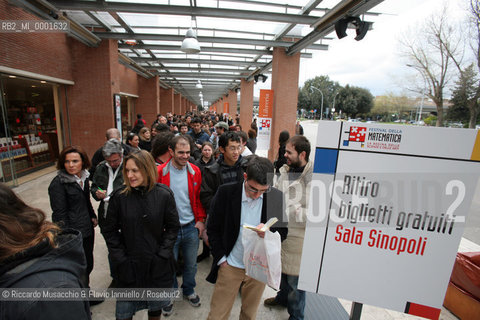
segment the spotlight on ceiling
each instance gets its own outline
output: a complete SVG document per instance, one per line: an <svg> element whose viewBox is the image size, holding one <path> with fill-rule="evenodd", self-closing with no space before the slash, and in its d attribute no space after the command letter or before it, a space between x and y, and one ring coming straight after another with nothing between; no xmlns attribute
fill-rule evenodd
<svg viewBox="0 0 480 320"><path fill-rule="evenodd" d="M259 80L263 82L264 83L267 79L268 77L263 74L258 74L254 76L255 83L256 82L260 81Z"/></svg>
<svg viewBox="0 0 480 320"><path fill-rule="evenodd" d="M202 84L200 80L198 80L196 85L195 88L198 89L203 89L203 88Z"/></svg>
<svg viewBox="0 0 480 320"><path fill-rule="evenodd" d="M195 54L200 52L200 47L197 38L196 34L192 28L189 28L183 41L181 47L181 51L188 54Z"/></svg>
<svg viewBox="0 0 480 320"><path fill-rule="evenodd" d="M356 36L354 39L358 41L363 39L370 27L370 22L363 21L358 17L346 17L339 20L335 23L335 30L338 38L341 39L347 36L346 30L349 23L354 24L356 31Z"/></svg>

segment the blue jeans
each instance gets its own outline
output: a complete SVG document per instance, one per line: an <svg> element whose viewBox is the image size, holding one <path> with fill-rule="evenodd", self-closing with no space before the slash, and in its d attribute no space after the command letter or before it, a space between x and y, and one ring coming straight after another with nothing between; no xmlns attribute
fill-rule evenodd
<svg viewBox="0 0 480 320"><path fill-rule="evenodd" d="M192 222L180 227L174 247L174 254L175 260L178 260L179 247L181 247L184 261L183 273L182 276L183 282L182 284L183 294L187 296L193 294L196 285L195 278L197 270L197 256L199 244L199 239L198 230L195 226L195 221ZM176 274L174 274L174 288L178 288L178 284Z"/></svg>
<svg viewBox="0 0 480 320"><path fill-rule="evenodd" d="M287 307L288 312L290 316L289 320L304 320L305 298L305 291L298 289L298 276L289 275L282 273L281 280L280 289L277 293L275 298L276 302Z"/></svg>

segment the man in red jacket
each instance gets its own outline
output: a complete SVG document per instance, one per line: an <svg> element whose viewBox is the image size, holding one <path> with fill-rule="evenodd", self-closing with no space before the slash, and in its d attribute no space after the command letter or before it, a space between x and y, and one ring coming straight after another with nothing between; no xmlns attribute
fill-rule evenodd
<svg viewBox="0 0 480 320"><path fill-rule="evenodd" d="M169 161L158 167L158 182L165 184L173 191L181 225L174 248L174 255L177 260L178 256L179 247L181 247L184 261L182 289L185 297L192 306L196 307L200 306L200 298L194 291L196 284L195 279L197 268L196 260L199 243L199 234L202 234L205 226L206 213L200 201L201 172L199 168L193 164L188 162L190 155L190 143L184 136L178 135L171 140L169 150L172 157ZM173 311L173 302L168 307L163 308L163 314L168 317ZM179 287L175 276L174 276L174 288Z"/></svg>

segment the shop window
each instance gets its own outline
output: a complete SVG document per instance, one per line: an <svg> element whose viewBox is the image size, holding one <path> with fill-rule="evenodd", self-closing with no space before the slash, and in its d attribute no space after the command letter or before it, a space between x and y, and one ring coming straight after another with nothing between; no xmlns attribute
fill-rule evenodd
<svg viewBox="0 0 480 320"><path fill-rule="evenodd" d="M53 85L42 81L32 80L5 75L1 76L1 81L4 100L2 104L4 118L1 125L0 136L1 180L9 181L15 177L20 177L46 167L53 165L58 157L58 143L53 92Z"/></svg>

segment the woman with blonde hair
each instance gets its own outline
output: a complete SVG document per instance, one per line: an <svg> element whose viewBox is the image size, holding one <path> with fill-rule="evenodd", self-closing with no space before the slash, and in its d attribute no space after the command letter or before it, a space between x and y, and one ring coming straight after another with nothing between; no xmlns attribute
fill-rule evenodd
<svg viewBox="0 0 480 320"><path fill-rule="evenodd" d="M139 134L138 133L139 139L139 145L138 145L140 149L150 152L152 147L151 136L150 130L146 127L142 127L144 128L141 128Z"/></svg>
<svg viewBox="0 0 480 320"><path fill-rule="evenodd" d="M157 183L157 170L153 157L145 150L133 152L125 157L123 171L125 186L115 191L109 203L106 221L102 231L108 247L110 260L112 264L112 274L117 286L124 288L173 288L174 267L173 250L180 224L173 193L167 186ZM160 319L162 308L169 304L169 300L136 301L116 301L116 319L131 319L136 311L148 308L149 319Z"/></svg>
<svg viewBox="0 0 480 320"><path fill-rule="evenodd" d="M46 220L46 214L39 209L33 208L27 205L8 187L4 184L0 184L0 288L43 288L51 290L58 288L73 288L80 289L86 285L80 281L85 278L86 270L86 262L82 246L82 236L79 231L71 229L60 230L58 226ZM69 301L43 301L33 299L29 301L0 301L1 319L38 319L39 317L47 319L91 319L89 303L81 300Z"/></svg>

